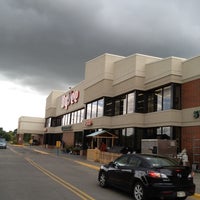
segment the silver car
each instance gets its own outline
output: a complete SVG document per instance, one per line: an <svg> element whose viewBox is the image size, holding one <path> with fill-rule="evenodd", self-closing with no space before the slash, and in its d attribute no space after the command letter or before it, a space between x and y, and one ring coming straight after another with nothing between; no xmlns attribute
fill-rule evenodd
<svg viewBox="0 0 200 200"><path fill-rule="evenodd" d="M6 138L0 138L0 149L6 149L7 147L7 143L5 139Z"/></svg>

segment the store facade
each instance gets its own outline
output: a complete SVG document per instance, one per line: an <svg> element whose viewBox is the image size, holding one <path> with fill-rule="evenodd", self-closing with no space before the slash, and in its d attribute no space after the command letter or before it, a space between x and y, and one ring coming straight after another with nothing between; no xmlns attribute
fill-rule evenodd
<svg viewBox="0 0 200 200"><path fill-rule="evenodd" d="M108 147L130 147L134 151L141 152L141 143L142 139L167 139L176 140L177 146L177 153L186 148L191 161L199 162L199 154L194 152L194 148L200 139L200 67L200 56L187 60L183 58L171 57L165 59L161 58L138 54L125 57L109 54L104 54L87 62L85 66L85 79L79 84L65 92L61 91L53 91L47 98L46 104L45 123L44 144L50 146L55 146L56 141L60 139L65 147L75 147L83 149L91 148L91 138L86 136L96 131L105 130L116 136L113 145L108 139L106 142ZM98 147L94 139L93 145Z"/></svg>

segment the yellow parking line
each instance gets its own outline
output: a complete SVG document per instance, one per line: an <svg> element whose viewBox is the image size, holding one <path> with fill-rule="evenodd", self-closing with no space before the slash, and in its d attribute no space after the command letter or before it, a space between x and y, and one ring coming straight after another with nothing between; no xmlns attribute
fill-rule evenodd
<svg viewBox="0 0 200 200"><path fill-rule="evenodd" d="M98 170L99 170L100 167L90 164L84 163L86 162L75 161L74 162L84 166L86 166L93 169Z"/></svg>
<svg viewBox="0 0 200 200"><path fill-rule="evenodd" d="M192 196L198 199L200 199L200 194L196 193Z"/></svg>
<svg viewBox="0 0 200 200"><path fill-rule="evenodd" d="M35 149L33 149L34 151L42 154L48 155L50 153L44 152L46 151L42 151Z"/></svg>

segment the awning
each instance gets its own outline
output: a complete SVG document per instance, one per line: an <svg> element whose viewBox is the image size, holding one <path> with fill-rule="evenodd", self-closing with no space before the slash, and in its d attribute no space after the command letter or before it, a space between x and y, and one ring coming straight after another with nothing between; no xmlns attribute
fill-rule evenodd
<svg viewBox="0 0 200 200"><path fill-rule="evenodd" d="M94 146L93 141L95 139L97 139L97 147L100 148L100 140L102 139L111 140L112 142L112 147L114 144L114 139L118 138L117 136L113 134L108 132L109 131L103 130L95 132L94 132L86 136L87 137L91 137L92 139L91 144L92 150L93 148L93 144Z"/></svg>
<svg viewBox="0 0 200 200"><path fill-rule="evenodd" d="M102 131L98 131L90 134L86 136L88 137L99 138L119 138L117 136L113 134L108 132L109 131L103 130Z"/></svg>

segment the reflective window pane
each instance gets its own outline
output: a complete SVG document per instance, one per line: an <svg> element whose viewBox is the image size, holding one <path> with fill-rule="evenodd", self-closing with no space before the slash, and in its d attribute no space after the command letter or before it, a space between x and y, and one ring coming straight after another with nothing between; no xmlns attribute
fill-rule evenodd
<svg viewBox="0 0 200 200"><path fill-rule="evenodd" d="M98 101L98 106L97 113L97 117L102 117L103 115L104 101L105 100L101 99L99 100Z"/></svg>
<svg viewBox="0 0 200 200"><path fill-rule="evenodd" d="M87 105L87 112L86 119L90 119L91 117L91 111L92 107L91 109L92 104L90 103L88 104Z"/></svg>
<svg viewBox="0 0 200 200"><path fill-rule="evenodd" d="M163 110L166 110L171 109L171 86L167 86L169 87L165 87L163 91Z"/></svg>
<svg viewBox="0 0 200 200"><path fill-rule="evenodd" d="M155 111L159 111L162 110L162 89L159 89L155 91Z"/></svg>
<svg viewBox="0 0 200 200"><path fill-rule="evenodd" d="M127 109L127 113L133 113L135 110L135 93L133 92L134 93L129 93L128 96L128 102Z"/></svg>
<svg viewBox="0 0 200 200"><path fill-rule="evenodd" d="M96 118L97 114L97 101L93 102L92 103L92 117L90 118Z"/></svg>

